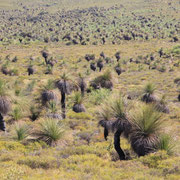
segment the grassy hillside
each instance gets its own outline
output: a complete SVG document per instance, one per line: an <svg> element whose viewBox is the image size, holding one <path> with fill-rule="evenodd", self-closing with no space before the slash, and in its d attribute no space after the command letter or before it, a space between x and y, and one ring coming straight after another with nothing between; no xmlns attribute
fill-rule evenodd
<svg viewBox="0 0 180 180"><path fill-rule="evenodd" d="M8 67L16 70L16 74L11 76L1 74L1 79L5 80L10 88L8 91L9 96L12 100L12 110L6 118L7 126L7 134L1 133L1 154L0 158L1 162L1 174L4 179L21 179L87 179L123 179L179 179L179 158L180 136L179 132L180 104L177 100L178 92L178 87L173 81L180 77L179 68L172 65L179 62L179 56L173 56L173 60L169 64L169 58L164 57L159 59L157 52L161 46L168 53L176 45L166 41L156 42L147 43L129 43L118 46L90 46L62 47L50 45L47 49L58 59L58 63L53 67L53 74L45 75L47 69L39 52L43 49L44 45L28 46L11 46L1 49L2 58L1 63L5 61L5 56L10 55L10 59L17 55L18 59L16 63L10 63ZM119 161L116 153L113 147L113 136L111 135L106 143L103 139L103 129L97 126L98 122L97 112L99 112L104 101L104 97L111 99L121 91L126 95L131 94L140 94L147 82L152 82L157 86L156 94L160 97L165 93L170 110L170 114L163 114L165 123L163 132L170 134L174 142L173 155L168 155L164 150L144 157L138 158L131 149L130 145L126 139L121 138L121 147L131 156L132 160L124 161ZM72 110L72 100L74 93L68 96L67 103L67 118L63 121L66 131L64 135L55 147L48 147L44 142L31 142L32 134L20 142L16 140L17 135L15 131L15 122L21 125L25 123L33 129L37 127L39 122L43 120L50 111L48 107L42 107L42 112L38 119L33 121L29 118L31 114L29 108L34 105L40 106L33 100L40 96L40 88L46 84L48 79L58 79L63 72L68 72L72 81L77 81L78 73L82 73L86 79L87 84L95 77L105 72L108 69L112 70L114 86L112 93L104 90L98 93L93 92L85 95L85 102L83 103L86 108L86 113L75 114ZM94 72L89 69L89 63L84 59L84 55L88 53L94 53L97 58L102 51L109 57L115 60L114 55L119 49L122 53L122 67L126 71L119 76L114 72L115 61L109 64L105 64L102 73ZM149 70L148 65L144 64L144 60L140 60L141 64L131 63L123 64L126 61L131 57L138 59L140 55L144 56L152 53L156 56L156 61L161 61L155 70ZM28 77L26 68L29 66L29 58L31 55L35 59L32 63L36 71L34 75ZM27 92L27 87L35 80L35 85L32 91L26 95L22 92ZM17 107L20 108L20 117L14 120L16 116L12 113ZM160 72L162 64L166 67L165 71ZM57 107L59 113L61 112L59 103ZM135 101L140 103L140 99ZM56 91L57 95L60 92ZM134 104L135 102L129 102Z"/></svg>
<svg viewBox="0 0 180 180"><path fill-rule="evenodd" d="M180 55L179 32L179 19L178 12L180 5L177 0L158 1L134 0L114 0L110 1L102 0L18 0L6 1L0 0L0 112L0 179L5 180L25 179L30 180L50 180L54 179L69 180L114 180L135 179L152 180L157 179L180 180L180 99ZM129 122L131 126L128 139L125 134L120 136L121 147L126 155L126 160L120 161L117 152L114 147L114 135L119 126L114 127L114 132L110 132L106 142L104 138L104 128L97 124L103 119L109 124L108 129L112 128L110 124L118 119L118 122ZM139 157L137 150L133 145L133 137L137 136L136 131L138 119L142 121L139 138L143 137L148 139L152 147L145 156ZM148 91L153 102L142 102L146 97ZM81 88L82 82L86 84L84 95ZM160 119L154 127L152 122L155 118ZM66 112L62 100L65 94ZM3 127L2 117L5 121L7 127ZM153 105L156 110L150 111ZM85 111L77 114L77 110ZM127 124L123 126L125 133ZM139 150L143 152L143 145ZM140 144L145 141L141 138ZM95 72L92 67L96 67ZM66 118L62 118L65 113ZM6 132L1 131L5 128Z"/></svg>

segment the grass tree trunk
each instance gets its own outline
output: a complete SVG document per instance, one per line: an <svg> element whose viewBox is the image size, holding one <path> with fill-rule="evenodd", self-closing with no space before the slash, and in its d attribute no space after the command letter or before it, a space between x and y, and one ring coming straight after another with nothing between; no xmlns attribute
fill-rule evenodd
<svg viewBox="0 0 180 180"><path fill-rule="evenodd" d="M83 98L85 93L85 88L83 87L81 87L81 94Z"/></svg>
<svg viewBox="0 0 180 180"><path fill-rule="evenodd" d="M123 131L117 130L114 135L114 145L115 149L117 152L119 156L120 160L125 160L125 155L123 151L120 146L120 136L122 132Z"/></svg>
<svg viewBox="0 0 180 180"><path fill-rule="evenodd" d="M48 60L46 56L45 60L46 66L48 64Z"/></svg>
<svg viewBox="0 0 180 180"><path fill-rule="evenodd" d="M6 127L5 122L1 113L0 114L0 130L5 131L6 131Z"/></svg>
<svg viewBox="0 0 180 180"><path fill-rule="evenodd" d="M107 138L109 133L107 128L105 126L104 131L104 138L107 142Z"/></svg>
<svg viewBox="0 0 180 180"><path fill-rule="evenodd" d="M65 105L66 96L64 92L61 92L61 102L62 114L62 118L65 119L66 117L66 103Z"/></svg>

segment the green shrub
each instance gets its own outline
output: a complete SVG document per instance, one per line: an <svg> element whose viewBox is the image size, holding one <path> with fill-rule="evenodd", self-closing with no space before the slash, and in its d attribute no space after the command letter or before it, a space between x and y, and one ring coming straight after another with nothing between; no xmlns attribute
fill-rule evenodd
<svg viewBox="0 0 180 180"><path fill-rule="evenodd" d="M22 112L20 108L16 107L12 112L11 117L12 115L13 120L17 121L17 120L21 119L22 115Z"/></svg>
<svg viewBox="0 0 180 180"><path fill-rule="evenodd" d="M161 136L158 144L157 147L159 150L163 150L167 152L168 155L172 155L173 154L173 150L174 146L172 138L168 135L166 134L165 134Z"/></svg>
<svg viewBox="0 0 180 180"><path fill-rule="evenodd" d="M92 116L85 112L80 113L76 113L72 111L69 111L67 115L70 119L76 119L89 120L93 118Z"/></svg>
<svg viewBox="0 0 180 180"><path fill-rule="evenodd" d="M46 158L44 158L37 156L25 157L19 160L18 160L17 164L22 165L26 165L33 169L39 168L46 169L54 168L58 168L59 165L58 164L56 158L52 157L51 157L47 155Z"/></svg>
<svg viewBox="0 0 180 180"><path fill-rule="evenodd" d="M58 142L57 141L61 139L64 132L64 125L60 121L53 119L47 119L40 122L38 127L35 131L34 134L37 139L37 140L41 140L45 142L49 145L54 145Z"/></svg>
<svg viewBox="0 0 180 180"><path fill-rule="evenodd" d="M102 89L97 90L93 90L90 95L89 98L91 103L93 103L95 105L100 105L104 100L109 99L107 98L111 95L110 94L111 91L107 89L102 88Z"/></svg>
<svg viewBox="0 0 180 180"><path fill-rule="evenodd" d="M24 124L20 124L16 123L15 128L15 139L18 139L16 140L21 141L27 138L29 134L29 129L28 125Z"/></svg>

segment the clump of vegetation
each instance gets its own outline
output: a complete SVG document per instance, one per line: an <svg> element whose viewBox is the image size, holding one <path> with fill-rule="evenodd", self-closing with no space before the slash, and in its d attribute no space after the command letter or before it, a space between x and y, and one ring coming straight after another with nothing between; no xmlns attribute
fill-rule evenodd
<svg viewBox="0 0 180 180"><path fill-rule="evenodd" d="M48 145L52 146L57 144L58 140L60 140L61 139L65 129L64 130L64 125L59 120L51 119L46 119L39 123L39 124L36 130L35 129L33 135L35 136L37 140L46 142Z"/></svg>
<svg viewBox="0 0 180 180"><path fill-rule="evenodd" d="M47 85L45 85L43 90L41 94L42 104L45 105L50 101L58 99L57 98L56 94L53 92L53 90L55 87L53 80L48 80Z"/></svg>
<svg viewBox="0 0 180 180"><path fill-rule="evenodd" d="M76 94L75 92L74 99L73 111L77 113L85 112L86 110L83 104L82 105L83 101L83 98L79 92L77 92Z"/></svg>
<svg viewBox="0 0 180 180"><path fill-rule="evenodd" d="M159 138L159 134L162 129L162 123L163 125L162 116L159 112L157 112L156 108L152 105L147 105L143 107L138 111L136 111L132 117L132 126L130 138L131 145L133 149L138 155L139 156L143 156L156 150L156 145L158 144Z"/></svg>
<svg viewBox="0 0 180 180"><path fill-rule="evenodd" d="M90 102L91 102L95 105L99 105L104 101L110 96L110 90L108 89L100 88L102 89L92 90L92 91L89 96Z"/></svg>
<svg viewBox="0 0 180 180"><path fill-rule="evenodd" d="M166 151L168 155L172 155L173 154L173 150L175 146L172 139L169 135L165 134L164 134L160 136L159 141L157 145L157 149Z"/></svg>
<svg viewBox="0 0 180 180"><path fill-rule="evenodd" d="M112 77L112 75L110 71L106 71L105 73L97 77L92 81L91 82L91 86L95 89L105 88L108 89L112 90L113 86Z"/></svg>
<svg viewBox="0 0 180 180"><path fill-rule="evenodd" d="M144 94L142 98L142 102L143 101L147 103L150 103L158 101L157 100L154 95L154 93L156 89L155 85L151 83L149 83L145 86L144 90Z"/></svg>
<svg viewBox="0 0 180 180"><path fill-rule="evenodd" d="M15 128L15 137L14 138L19 141L20 141L24 140L29 136L30 130L28 126L29 125L24 124L20 124L16 123Z"/></svg>
<svg viewBox="0 0 180 180"><path fill-rule="evenodd" d="M11 115L13 119L13 120L17 121L21 119L22 115L22 112L20 108L19 107L15 107L12 112Z"/></svg>

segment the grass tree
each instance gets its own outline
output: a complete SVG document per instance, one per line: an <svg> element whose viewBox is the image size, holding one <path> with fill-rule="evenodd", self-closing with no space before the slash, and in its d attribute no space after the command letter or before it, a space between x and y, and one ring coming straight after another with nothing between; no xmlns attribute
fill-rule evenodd
<svg viewBox="0 0 180 180"><path fill-rule="evenodd" d="M78 86L79 86L81 91L81 95L84 96L87 86L86 81L85 83L85 78L80 74L79 73Z"/></svg>
<svg viewBox="0 0 180 180"><path fill-rule="evenodd" d="M54 83L50 78L50 81L49 79L47 83L43 88L43 89L41 93L41 97L42 103L43 105L47 105L48 102L56 100L57 97L54 91L53 90L55 87Z"/></svg>
<svg viewBox="0 0 180 180"><path fill-rule="evenodd" d="M167 134L162 134L159 139L159 141L157 145L157 149L159 150L163 150L167 152L168 155L172 155L174 150L175 145L174 144L172 137Z"/></svg>
<svg viewBox="0 0 180 180"><path fill-rule="evenodd" d="M66 73L63 73L62 77L61 75L61 80L59 80L56 82L56 86L57 86L61 93L61 102L62 116L64 120L66 117L66 95L69 95L71 93L71 89L70 85L69 78Z"/></svg>
<svg viewBox="0 0 180 180"><path fill-rule="evenodd" d="M164 94L159 101L157 101L155 105L156 105L156 109L161 112L169 114L170 112L170 111L167 104L166 97Z"/></svg>
<svg viewBox="0 0 180 180"><path fill-rule="evenodd" d="M52 145L56 145L58 140L60 140L61 139L64 132L64 125L59 120L55 119L46 119L44 120L38 124L38 125L37 129L35 129L33 134L37 140L40 140L45 142L49 145L52 146Z"/></svg>
<svg viewBox="0 0 180 180"><path fill-rule="evenodd" d="M150 103L158 101L157 100L154 95L154 93L156 89L155 85L151 83L149 83L145 86L144 91L144 93L142 98L142 102L143 101L147 103Z"/></svg>
<svg viewBox="0 0 180 180"><path fill-rule="evenodd" d="M117 60L118 63L121 57L120 56L120 51L119 51L115 53L115 56Z"/></svg>
<svg viewBox="0 0 180 180"><path fill-rule="evenodd" d="M101 108L102 109L98 112L99 120L99 126L100 124L103 128L104 126L104 138L106 141L109 134L109 130L112 130L112 125L114 122L112 119L113 115L112 114L112 110L109 106L105 106Z"/></svg>
<svg viewBox="0 0 180 180"><path fill-rule="evenodd" d="M30 115L31 113L30 118L33 122L34 121L37 119L38 119L39 115L40 115L41 111L40 107L33 105L32 105L29 110L30 110Z"/></svg>
<svg viewBox="0 0 180 180"><path fill-rule="evenodd" d="M4 118L3 116L7 114L10 110L11 104L7 96L6 89L7 91L6 84L3 80L0 80L0 130L5 131L6 131L6 127L5 123Z"/></svg>
<svg viewBox="0 0 180 180"><path fill-rule="evenodd" d="M96 71L96 66L94 62L93 61L90 65L90 69L94 71Z"/></svg>
<svg viewBox="0 0 180 180"><path fill-rule="evenodd" d="M44 58L46 64L47 66L48 62L49 53L47 49L43 49L41 52L43 58Z"/></svg>
<svg viewBox="0 0 180 180"><path fill-rule="evenodd" d="M16 123L15 126L15 137L13 137L19 141L25 140L29 135L30 131L30 129L28 125L24 124L22 124Z"/></svg>
<svg viewBox="0 0 180 180"><path fill-rule="evenodd" d="M74 100L73 111L77 113L83 112L87 111L86 110L83 104L82 105L83 101L83 96L80 96L82 95L78 92L76 92L74 98Z"/></svg>
<svg viewBox="0 0 180 180"><path fill-rule="evenodd" d="M27 71L29 76L34 74L35 72L35 70L32 65L29 65L28 69L27 67Z"/></svg>
<svg viewBox="0 0 180 180"><path fill-rule="evenodd" d="M105 72L103 72L105 73L97 77L92 81L91 80L91 84L90 85L95 89L100 89L101 87L104 88L112 90L113 86L112 78L113 80L111 72L108 70Z"/></svg>
<svg viewBox="0 0 180 180"><path fill-rule="evenodd" d="M97 67L99 68L99 72L101 72L102 68L104 67L103 60L101 59L99 59L97 63Z"/></svg>
<svg viewBox="0 0 180 180"><path fill-rule="evenodd" d="M147 154L155 151L158 143L159 141L159 134L162 129L162 114L156 110L156 107L152 104L148 105L145 105L143 106L135 112L133 114L131 117L132 121L132 125L130 137L130 140L132 148L138 155L139 156L143 156Z"/></svg>
<svg viewBox="0 0 180 180"><path fill-rule="evenodd" d="M114 147L117 152L119 156L120 160L125 160L126 158L125 154L120 145L120 137L123 132L126 137L127 137L130 132L131 128L131 124L129 120L128 121L127 111L128 113L128 108L127 104L122 96L120 95L112 104L108 109L104 109L100 119L99 124L104 127L104 136L106 140L110 130L111 131L114 133Z"/></svg>
<svg viewBox="0 0 180 180"><path fill-rule="evenodd" d="M11 115L14 121L17 121L21 119L23 115L22 116L22 111L20 107L15 107L12 111Z"/></svg>
<svg viewBox="0 0 180 180"><path fill-rule="evenodd" d="M115 122L113 124L113 128L115 133L114 134L114 145L115 149L117 152L119 156L120 160L124 160L126 159L125 154L121 148L120 143L120 137L123 132L124 134L127 138L129 134L131 129L131 124L128 118L127 111L128 113L128 107L123 97L121 96L116 100L115 100L112 106L113 116L114 114Z"/></svg>
<svg viewBox="0 0 180 180"><path fill-rule="evenodd" d="M119 62L115 68L115 70L118 75L119 76L122 72L121 66Z"/></svg>

